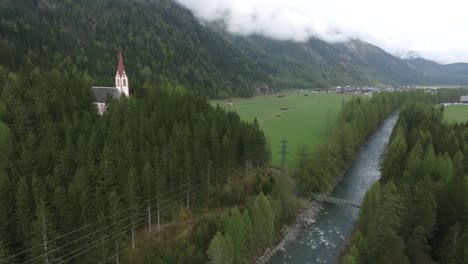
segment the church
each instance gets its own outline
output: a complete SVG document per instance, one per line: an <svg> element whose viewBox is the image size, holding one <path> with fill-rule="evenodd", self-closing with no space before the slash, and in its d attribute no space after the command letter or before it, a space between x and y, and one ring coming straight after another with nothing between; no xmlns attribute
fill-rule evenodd
<svg viewBox="0 0 468 264"><path fill-rule="evenodd" d="M116 99L120 98L122 95L129 96L129 87L128 78L126 74L125 69L122 53L119 49L119 54L117 70L115 77L115 87L108 87L92 86L92 91L94 95L95 99L94 103L97 107L98 113L102 114L106 111L107 107L107 101L109 98Z"/></svg>

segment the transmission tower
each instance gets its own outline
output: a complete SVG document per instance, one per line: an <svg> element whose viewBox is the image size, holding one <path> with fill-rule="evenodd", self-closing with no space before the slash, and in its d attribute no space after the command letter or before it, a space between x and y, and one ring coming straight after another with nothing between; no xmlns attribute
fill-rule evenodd
<svg viewBox="0 0 468 264"><path fill-rule="evenodd" d="M280 153L282 157L281 160L281 172L283 176L286 175L286 165L287 147L287 143L288 143L284 137L283 140L280 141L282 145L281 147L281 151Z"/></svg>

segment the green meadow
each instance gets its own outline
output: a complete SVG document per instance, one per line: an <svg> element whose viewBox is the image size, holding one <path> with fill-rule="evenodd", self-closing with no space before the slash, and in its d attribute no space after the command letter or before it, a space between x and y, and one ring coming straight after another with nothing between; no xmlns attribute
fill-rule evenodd
<svg viewBox="0 0 468 264"><path fill-rule="evenodd" d="M450 106L445 106L444 113L444 119L449 122L468 122L468 105L448 105Z"/></svg>
<svg viewBox="0 0 468 264"><path fill-rule="evenodd" d="M243 120L252 121L256 118L267 137L271 146L272 152L272 164L279 167L281 163L281 141L283 138L287 140L287 169L294 170L298 165L297 152L300 145L304 144L310 147L312 151L325 140L327 132L327 127L332 126L338 115L344 101L351 97L351 95L324 93L315 93L295 91L291 91L281 94L285 96L280 98L278 94L260 96L247 99L237 99L217 101L213 101L213 104L218 104L225 109L235 111L240 115Z"/></svg>

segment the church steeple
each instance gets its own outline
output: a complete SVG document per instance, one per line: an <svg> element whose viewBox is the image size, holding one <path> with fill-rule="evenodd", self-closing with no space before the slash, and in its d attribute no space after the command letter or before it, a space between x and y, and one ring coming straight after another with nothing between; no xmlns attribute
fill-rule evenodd
<svg viewBox="0 0 468 264"><path fill-rule="evenodd" d="M122 53L120 49L119 50L119 58L117 71L119 75L121 75L125 72L125 68L124 66Z"/></svg>
<svg viewBox="0 0 468 264"><path fill-rule="evenodd" d="M126 74L125 69L122 52L121 53L121 49L119 49L119 54L118 65L116 74L115 79L115 87L119 90L121 94L126 94L124 95L129 96L129 89L128 78Z"/></svg>

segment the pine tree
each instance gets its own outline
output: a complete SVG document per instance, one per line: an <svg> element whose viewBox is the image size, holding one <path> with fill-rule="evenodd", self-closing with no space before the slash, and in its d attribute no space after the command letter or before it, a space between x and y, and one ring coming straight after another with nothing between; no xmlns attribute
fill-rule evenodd
<svg viewBox="0 0 468 264"><path fill-rule="evenodd" d="M352 246L348 253L345 256L342 262L344 264L358 264L357 259L357 250L355 246Z"/></svg>
<svg viewBox="0 0 468 264"><path fill-rule="evenodd" d="M247 209L245 209L242 214L242 235L245 241L246 249L246 253L248 257L252 253L254 246L254 233L251 219L249 213Z"/></svg>
<svg viewBox="0 0 468 264"><path fill-rule="evenodd" d="M38 203L36 207L35 219L32 224L32 237L31 242L34 248L33 247L31 258L36 259L34 262L37 263L52 263L55 261L60 261L60 250L57 250L57 245L55 240L51 240L57 236L56 229L51 215L50 214L49 209L45 202L41 199Z"/></svg>
<svg viewBox="0 0 468 264"><path fill-rule="evenodd" d="M434 171L435 171L436 159L434 152L433 145L429 143L426 148L424 152L424 156L421 164L422 166L420 170L422 175L422 177L428 176L433 177ZM423 178L421 178L415 178L415 180L419 180Z"/></svg>
<svg viewBox="0 0 468 264"><path fill-rule="evenodd" d="M221 263L226 264L230 264L235 263L234 260L235 253L234 248L232 241L229 236L224 236L218 232L214 237L210 243L207 253L211 263L216 264Z"/></svg>
<svg viewBox="0 0 468 264"><path fill-rule="evenodd" d="M108 233L113 234L113 240L115 247L115 254L118 256L119 245L124 238L124 234L127 230L126 226L127 226L128 221L123 221L126 216L125 212L129 212L124 210L124 206L118 194L113 190L109 195L109 210L108 214L110 218L109 224Z"/></svg>
<svg viewBox="0 0 468 264"><path fill-rule="evenodd" d="M403 173L403 169L405 166L405 160L407 153L407 146L404 133L401 127L396 127L396 133L390 144L389 144L386 157L383 163L382 174L382 179L383 183L385 183L392 179L394 179Z"/></svg>
<svg viewBox="0 0 468 264"><path fill-rule="evenodd" d="M271 207L269 199L261 192L255 199L254 203L249 208L249 212L251 216L253 229L254 233L254 237L256 242L259 246L263 246L267 244L272 239L274 230L274 213Z"/></svg>
<svg viewBox="0 0 468 264"><path fill-rule="evenodd" d="M4 239L9 241L13 241L13 235L10 231L15 224L14 212L15 208L14 203L15 196L15 192L14 185L12 181L6 174L6 173L0 170L0 213L0 223L2 223L0 230L0 238L4 238Z"/></svg>
<svg viewBox="0 0 468 264"><path fill-rule="evenodd" d="M456 223L450 227L448 231L440 242L440 244L437 249L437 254L441 263L463 263L463 255L465 250L463 247L463 235L460 223Z"/></svg>
<svg viewBox="0 0 468 264"><path fill-rule="evenodd" d="M56 225L56 230L66 232L72 230L77 221L82 220L74 217L75 211L72 209L78 209L71 206L77 201L72 201L67 194L64 189L60 186L56 186L52 200L51 207L50 205L50 210L54 216L55 221Z"/></svg>
<svg viewBox="0 0 468 264"><path fill-rule="evenodd" d="M139 186L137 177L135 169L131 167L128 173L127 184L128 184L126 192L126 196L128 211L130 218L130 226L132 243L132 247L135 248L135 239L136 233L137 223L139 219L139 215L141 211L139 207L141 204L139 200L139 195L141 191Z"/></svg>
<svg viewBox="0 0 468 264"><path fill-rule="evenodd" d="M411 206L411 216L410 221L412 225L416 227L419 226L423 227L428 235L428 238L432 237L432 233L435 227L437 220L436 216L437 208L432 180L431 180L428 175L425 179L416 184L414 188L413 197L413 202Z"/></svg>
<svg viewBox="0 0 468 264"><path fill-rule="evenodd" d="M421 171L420 171L423 165L422 164L421 158L423 154L423 150L420 142L418 141L411 150L407 159L406 166L406 170L404 174L403 173L402 181L406 183L411 183L418 180L418 179L422 179L424 176Z"/></svg>
<svg viewBox="0 0 468 264"><path fill-rule="evenodd" d="M13 143L12 135L11 131L7 125L3 123L1 119L0 120L0 167L5 168L6 168L9 154L12 148L12 141Z"/></svg>
<svg viewBox="0 0 468 264"><path fill-rule="evenodd" d="M451 160L448 154L444 152L444 154L438 156L437 159L434 178L435 181L440 181L444 187L445 184L446 185L453 179L454 175L454 168Z"/></svg>
<svg viewBox="0 0 468 264"><path fill-rule="evenodd" d="M424 227L420 226L416 226L406 244L407 248L408 256L411 262L417 264L423 264L428 263L426 264L434 263L431 258L429 254L431 248L428 244L428 238L430 235Z"/></svg>
<svg viewBox="0 0 468 264"><path fill-rule="evenodd" d="M226 222L225 233L226 237L230 237L232 240L233 248L236 253L234 257L234 263L246 263L248 254L247 242L248 236L248 228L246 225L244 228L244 223L240 212L238 208L232 209L229 217Z"/></svg>
<svg viewBox="0 0 468 264"><path fill-rule="evenodd" d="M0 236L0 260L7 260L11 262L11 263L15 263L15 260L10 256L8 248L6 244Z"/></svg>
<svg viewBox="0 0 468 264"><path fill-rule="evenodd" d="M18 184L15 200L16 202L16 220L17 224L16 237L16 241L21 244L22 244L24 249L31 247L32 234L31 233L31 220L34 214L33 202L32 198L30 194L30 190L24 177L21 177Z"/></svg>
<svg viewBox="0 0 468 264"><path fill-rule="evenodd" d="M362 208L359 213L359 217L358 224L362 233L367 235L368 228L370 221L374 219L377 214L377 210L379 206L381 199L382 192L380 183L376 181L366 193L362 203Z"/></svg>
<svg viewBox="0 0 468 264"><path fill-rule="evenodd" d="M403 217L402 213L404 208L401 203L398 191L395 185L390 181L385 186L383 190L381 203L379 205L375 219L370 223L369 238L369 255L368 260L378 264L391 263L409 263L409 262L405 254L405 244L402 238L398 235L398 231L401 225Z"/></svg>

